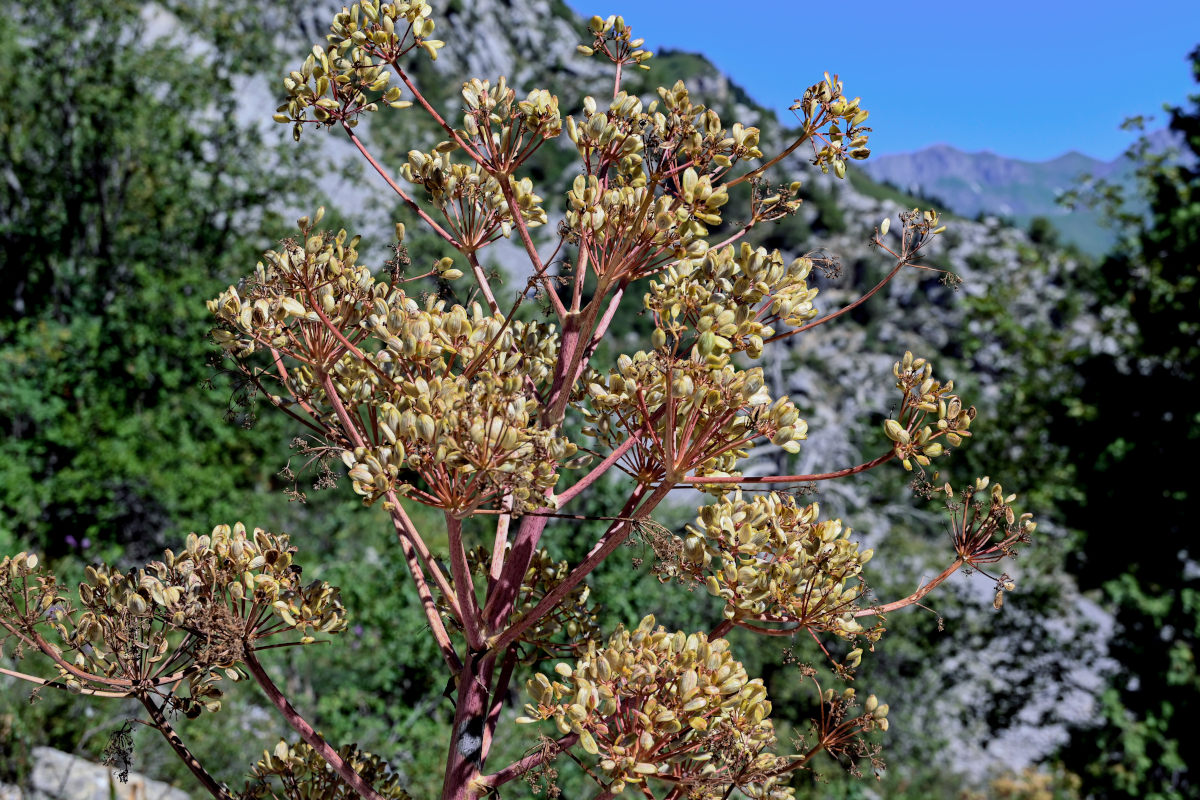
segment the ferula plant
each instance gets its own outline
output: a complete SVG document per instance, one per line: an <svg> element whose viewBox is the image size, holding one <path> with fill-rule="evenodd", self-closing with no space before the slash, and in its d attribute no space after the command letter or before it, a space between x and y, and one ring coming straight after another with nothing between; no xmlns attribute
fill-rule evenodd
<svg viewBox="0 0 1200 800"><path fill-rule="evenodd" d="M847 764L874 751L864 737L888 729L888 705L852 689L823 688L810 668L816 713L804 738L778 740L763 680L751 677L724 636L737 627L765 636L815 638L845 682L884 632L884 615L919 601L960 567L970 567L996 580L998 606L1012 581L989 571L1035 528L1001 487L981 478L959 489L924 481L950 508L952 540L947 569L906 598L878 601L863 582L872 551L860 549L849 528L787 490L792 485L846 477L893 462L921 474L970 438L976 414L926 360L904 352L889 377L900 394L874 460L812 475L744 476L740 470L752 446L800 450L809 429L792 399L771 395L758 362L771 344L833 321L919 259L942 228L936 212L915 210L878 225L870 240L895 263L882 283L845 308L819 311L811 258L788 259L744 242L750 228L797 212L799 184L769 186L765 171L802 146L819 169L843 177L848 160L867 158L867 111L828 73L795 101L796 137L780 154L763 156L758 128L727 122L692 99L681 81L646 99L622 91L622 73L651 59L622 17L594 18L579 55L613 62L612 98L584 97L564 119L558 97L534 88L522 97L501 77L463 82L460 118L436 109L411 76L412 60L439 56L431 7L423 2L365 0L335 15L328 35L284 81L287 97L275 117L299 138L312 129L339 127L384 181L444 246L446 255L416 278L359 264L357 236L322 229L320 209L241 283L209 302L215 341L249 385L296 424L317 459L343 462L355 493L387 513L444 664L454 710L442 800L520 795L525 781L573 761L609 797L623 794L664 800L791 797L791 780L822 750ZM202 786L217 799L408 796L388 757L324 739L259 661L265 648L309 645L347 629L338 588L302 579L294 537L223 523L149 564L124 571L97 563L78 587L63 586L32 553L0 560L0 626L15 651L49 660L50 678L4 669L8 675L90 696L135 698ZM706 631L665 630L651 615L614 630L599 630L587 576L636 535L655 537L659 577L707 590L718 625ZM174 726L183 718L220 711L223 681L254 680L298 739L269 744L240 791L216 781ZM627 497L577 563L555 560L556 540L574 535L572 503L614 469L624 473ZM357 132L367 114L385 111L429 116L443 140L388 167ZM574 149L579 167L554 224L525 166L542 147ZM647 349L592 363L621 303L639 305L654 324ZM481 250L508 238L529 257L528 281L507 295L480 262ZM679 488L709 501L678 535L654 522L655 510ZM492 757L497 736L527 738L526 755L506 764ZM420 531L407 512L417 503L438 510L445 529ZM738 184L747 184L738 224L722 224ZM437 292L410 294L405 284L431 277ZM512 689L524 683L523 709L512 709Z"/></svg>

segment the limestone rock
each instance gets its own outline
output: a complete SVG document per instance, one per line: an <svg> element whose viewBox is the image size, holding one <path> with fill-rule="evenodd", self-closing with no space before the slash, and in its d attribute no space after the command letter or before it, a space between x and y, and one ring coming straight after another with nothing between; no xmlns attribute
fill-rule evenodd
<svg viewBox="0 0 1200 800"><path fill-rule="evenodd" d="M38 747L33 750L33 766L29 789L23 793L15 787L0 787L0 800L112 800L189 800L189 796L185 791L131 772L128 776L128 782L122 783L114 769L47 747Z"/></svg>

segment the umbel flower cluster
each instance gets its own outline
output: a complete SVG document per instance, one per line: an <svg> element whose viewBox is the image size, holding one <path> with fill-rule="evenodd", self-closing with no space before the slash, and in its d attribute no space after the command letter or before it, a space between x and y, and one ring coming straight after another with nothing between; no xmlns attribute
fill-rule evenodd
<svg viewBox="0 0 1200 800"><path fill-rule="evenodd" d="M210 301L214 341L253 391L296 424L315 460L343 464L355 493L387 515L446 670L453 711L442 800L475 800L572 760L610 797L621 794L670 800L792 797L792 781L822 750L849 766L872 751L863 736L888 730L888 705L820 685L809 667L818 712L804 741L779 742L764 681L749 676L725 637L735 626L765 636L815 638L845 680L884 632L884 615L917 602L964 565L983 572L1029 538L1035 524L1013 510L1014 497L982 477L963 490L939 487L953 518L949 566L906 598L877 602L863 581L873 551L861 549L849 527L787 491L790 485L843 478L892 462L921 474L970 438L976 415L924 359L905 352L894 367L899 410L884 422L876 459L811 475L744 476L741 465L756 445L797 453L810 432L795 401L772 393L758 365L769 345L837 320L920 259L942 228L936 212L915 210L881 222L870 242L895 262L887 277L846 307L820 312L812 261L749 245L747 231L797 212L799 183L769 184L767 174L794 151L808 152L817 168L843 178L849 161L868 157L868 112L828 73L796 100L796 140L768 159L756 128L723 120L677 82L643 98L622 89L623 70L646 67L651 56L622 17L592 18L580 55L613 63L611 98L566 98L532 87L522 98L503 76L466 80L457 119L434 107L410 74L412 58L438 58L437 20L427 3L363 1L336 14L328 35L283 82L287 97L275 116L300 139L306 131L333 127L346 136L446 252L419 274L405 276L404 225L397 225L397 260L390 274L358 263L358 237L320 228L324 210L308 217L239 284ZM30 553L0 560L0 636L49 664L49 678L5 669L11 676L92 696L136 698L202 787L217 798L403 798L402 780L381 755L326 741L274 682L256 654L266 647L306 645L347 626L336 587L302 580L292 538L238 525L188 537L182 550L134 570L95 565L79 587L66 588ZM648 615L633 627L602 632L587 576L626 542L651 530L658 537L659 575L704 586L711 597L713 626L707 631L667 631ZM266 750L240 793L216 781L168 718L219 711L222 681L252 678L300 739ZM559 518L578 517L571 505L613 470L623 473L626 500L603 517L608 526L576 562L562 557ZM356 130L369 113L427 114L441 138L389 168L373 155ZM592 362L622 303L637 304L654 324L647 343L603 368ZM530 176L529 160L544 146L575 154L580 172L563 196L548 204ZM529 282L507 297L479 255L504 238L529 256ZM508 691L524 680L529 701L517 731L537 730L524 757L498 764L492 746L513 720ZM680 488L699 489L708 501L684 531L668 532L652 518L659 505ZM437 510L445 527L420 531L408 513L418 503ZM463 533L468 520L488 522L492 540ZM999 574L997 607L1013 581Z"/></svg>

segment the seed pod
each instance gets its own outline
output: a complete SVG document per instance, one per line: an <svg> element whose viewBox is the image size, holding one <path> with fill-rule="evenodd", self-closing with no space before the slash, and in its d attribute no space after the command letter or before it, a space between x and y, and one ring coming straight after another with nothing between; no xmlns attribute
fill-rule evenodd
<svg viewBox="0 0 1200 800"><path fill-rule="evenodd" d="M910 436L906 429L899 424L896 420L888 419L884 423L884 431L888 438L901 445L908 445L910 442Z"/></svg>

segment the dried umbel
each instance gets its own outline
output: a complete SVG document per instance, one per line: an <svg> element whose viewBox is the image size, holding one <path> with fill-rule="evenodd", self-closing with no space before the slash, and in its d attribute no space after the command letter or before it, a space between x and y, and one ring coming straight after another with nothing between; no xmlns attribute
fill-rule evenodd
<svg viewBox="0 0 1200 800"><path fill-rule="evenodd" d="M354 800L359 797L359 793L331 768L329 764L315 749L303 742L289 743L282 739L272 751L264 751L263 756L252 769L244 790L237 794L238 800ZM337 751L340 759L371 785L382 800L410 800L410 796L401 786L401 775L376 755L362 751L353 745L344 745Z"/></svg>
<svg viewBox="0 0 1200 800"><path fill-rule="evenodd" d="M632 448L633 473L643 482L671 479L695 470L697 475L731 475L753 442L763 436L789 452L797 452L808 428L787 396L772 401L759 367L739 370L728 357L703 350L708 342L702 334L690 357L674 357L657 351L618 357L618 364L605 379L599 377L588 385L590 408L583 408L588 425L583 432L604 441L616 431L642 431L646 433Z"/></svg>
<svg viewBox="0 0 1200 800"><path fill-rule="evenodd" d="M645 301L645 307L653 313L656 325L655 344L674 353L695 343L704 356L743 352L755 359L762 355L765 339L775 334L772 323L781 322L795 327L817 316L813 301L819 291L806 283L813 265L809 258L795 259L785 265L778 250L769 253L763 248L754 249L743 243L738 252L732 246L707 252L703 257L685 260L667 269L659 280L652 280Z"/></svg>
<svg viewBox="0 0 1200 800"><path fill-rule="evenodd" d="M732 658L726 640L709 641L702 633L667 632L649 615L634 630L619 629L603 647L593 641L574 665L559 663L553 681L540 673L526 684L533 703L526 706L526 722L551 718L562 733L578 735L581 748L595 757L595 765L607 780L606 788L616 794L651 777L687 786L707 786L717 798L732 785L763 787L763 779L780 761L768 751L775 739L766 692L760 679L750 679L741 664Z"/></svg>
<svg viewBox="0 0 1200 800"><path fill-rule="evenodd" d="M894 443L893 452L907 470L912 470L914 461L922 467L930 465L930 460L942 455L972 435L969 429L977 411L973 406L964 408L959 397L952 394L953 381L942 383L932 378L933 366L923 358L914 358L912 352L906 352L902 360L894 365L893 372L897 379L896 386L902 391L903 397L898 420L889 419L884 421L884 432ZM936 420L933 426L925 422L930 418Z"/></svg>
<svg viewBox="0 0 1200 800"><path fill-rule="evenodd" d="M948 482L934 491L945 495L951 518L951 534L956 552L966 564L982 570L982 564L991 564L1016 555L1016 544L1028 543L1037 526L1028 512L1018 515L1012 505L1018 499L1015 493L1006 494L1000 484L993 484L986 475L956 492ZM999 582L1002 589L1009 591L1013 588L1006 579ZM985 493L986 499L979 498Z"/></svg>
<svg viewBox="0 0 1200 800"><path fill-rule="evenodd" d="M370 97L376 96L392 108L403 109L413 104L402 99L399 87L388 87L391 76L385 64L420 48L434 61L444 42L430 38L435 25L429 4L422 2L364 0L335 16L327 48L316 44L300 70L291 72L283 83L290 99L276 110L275 121L293 124L293 137L298 141L304 124L331 125L338 119L347 119L350 125L357 125L360 114L378 111L378 102Z"/></svg>
<svg viewBox="0 0 1200 800"><path fill-rule="evenodd" d="M611 15L606 18L594 15L589 22L589 28L594 36L593 45L579 45L577 49L582 55L591 56L599 51L619 67L628 64L633 64L642 69L650 69L644 62L652 57L652 52L641 49L644 40L632 37L632 28L626 24L623 16Z"/></svg>
<svg viewBox="0 0 1200 800"><path fill-rule="evenodd" d="M256 529L251 533L241 524L216 526L210 535L190 534L182 552L165 551L163 560L123 572L103 564L87 567L85 581L78 586L76 607L50 574L38 569L36 559L22 555L0 561L0 604L4 609L3 628L21 643L53 651L63 684L76 691L136 694L147 691L161 695L164 702L191 716L221 708L219 680L244 678L241 666L248 654L268 643L309 644L320 634L336 634L345 628L345 613L337 589L322 581L303 583L287 536ZM176 684L187 690L181 695L168 688Z"/></svg>
<svg viewBox="0 0 1200 800"><path fill-rule="evenodd" d="M541 496L557 482L557 464L573 456L576 446L540 421L538 389L546 386L558 354L555 329L538 322L510 321L473 303L469 309L431 298L423 307L399 288L387 286L357 264L356 239L314 233L307 217L300 225L306 245L289 244L269 254L242 296L234 286L208 305L224 324L213 335L226 350L244 359L261 350L299 362L287 374L296 396L342 445L342 455L357 492L371 502L392 492L462 515L509 497L508 510L521 511L547 503ZM349 441L337 434L348 414L366 415L374 424ZM429 489L418 489L410 476L420 476Z"/></svg>
<svg viewBox="0 0 1200 800"><path fill-rule="evenodd" d="M400 170L405 179L424 188L445 222L446 228L466 250L472 252L512 233L513 215L507 198L512 197L530 229L546 223L548 217L541 206L542 198L534 193L532 182L528 178L518 179L508 176L495 177L479 165L454 163L451 156L456 145L446 142L431 154L415 150L409 152L408 161ZM501 187L500 180L507 180L510 186L507 194Z"/></svg>
<svg viewBox="0 0 1200 800"><path fill-rule="evenodd" d="M525 100L517 102L515 92L507 86L505 77L501 76L494 88L488 81L473 79L463 84L462 95L464 100L463 129L455 132L459 140L465 142L483 156L478 163L487 173L509 175L515 167L526 160L547 140L557 137L563 131L557 97L542 89L531 90ZM522 184L530 185L528 179L523 179Z"/></svg>
<svg viewBox="0 0 1200 800"><path fill-rule="evenodd" d="M682 567L702 577L710 593L725 601L724 615L727 619L762 623L783 624L852 639L866 630L854 617L859 607L862 566L872 558L873 550L862 551L850 539L851 531L838 520L820 520L818 503L801 506L794 497L773 492L747 499L738 491L701 508L695 526L689 525L682 549ZM882 631L870 631L867 637L873 640Z"/></svg>

